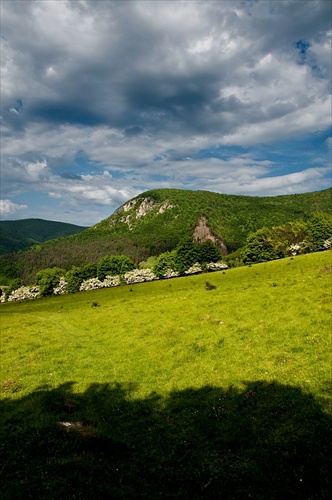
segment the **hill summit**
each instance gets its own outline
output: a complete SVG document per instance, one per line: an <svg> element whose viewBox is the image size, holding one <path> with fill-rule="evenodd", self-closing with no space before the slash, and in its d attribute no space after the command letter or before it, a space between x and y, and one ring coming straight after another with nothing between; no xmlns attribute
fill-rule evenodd
<svg viewBox="0 0 332 500"><path fill-rule="evenodd" d="M136 240L140 247L151 249L153 254L158 254L166 248L171 249L183 238L192 238L199 241L210 239L221 248L222 252L226 254L235 250L243 245L248 234L264 226L270 227L301 218L306 218L316 211L324 211L330 213L332 209L331 202L332 189L319 192L271 197L260 197L228 195L204 191L195 191L175 189L160 189L145 192L130 200L117 209L113 215L78 235L78 239L92 233L97 234L128 235L132 241Z"/></svg>

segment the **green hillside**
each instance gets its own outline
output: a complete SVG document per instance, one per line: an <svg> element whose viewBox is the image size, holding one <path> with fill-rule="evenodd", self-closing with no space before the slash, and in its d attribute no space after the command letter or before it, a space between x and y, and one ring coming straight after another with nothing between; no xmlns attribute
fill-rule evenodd
<svg viewBox="0 0 332 500"><path fill-rule="evenodd" d="M264 226L271 227L299 219L306 219L314 212L321 211L332 213L331 193L332 189L310 193L272 197L258 197L227 195L203 191L195 191L171 189L159 189L143 193L126 203L111 216L92 227L75 235L49 242L16 255L9 256L0 261L3 271L1 276L2 284L11 277L20 276L29 282L38 270L51 266L69 269L74 265L78 266L91 262L97 263L105 254L125 254L138 263L149 257L172 249L185 238L209 234L221 248L224 254L232 252L242 247L248 234Z"/></svg>
<svg viewBox="0 0 332 500"><path fill-rule="evenodd" d="M22 220L10 220L0 221L0 255L17 252L18 251L23 250L34 245L44 243L45 241L67 236L77 233L87 228L71 224L61 222L51 221L40 219L24 219Z"/></svg>
<svg viewBox="0 0 332 500"><path fill-rule="evenodd" d="M265 499L326 500L332 496L331 469L332 420L331 391L331 250L213 273L207 276L212 287L208 287L206 274L25 301L1 304L0 438L1 472L0 496L4 499L183 499Z"/></svg>

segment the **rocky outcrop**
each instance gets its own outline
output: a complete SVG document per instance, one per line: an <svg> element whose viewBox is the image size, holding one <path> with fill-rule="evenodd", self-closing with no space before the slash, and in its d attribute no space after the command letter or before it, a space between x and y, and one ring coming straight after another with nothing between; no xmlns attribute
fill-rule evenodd
<svg viewBox="0 0 332 500"><path fill-rule="evenodd" d="M151 198L145 198L141 203L138 209L137 211L136 209L136 219L138 219L141 217L143 217L152 210L156 205L153 199Z"/></svg>
<svg viewBox="0 0 332 500"><path fill-rule="evenodd" d="M114 213L127 212L127 214L122 216L118 221L119 222L127 224L129 229L131 230L133 226L134 221L146 216L150 212L155 209L158 209L157 214L163 214L167 210L174 208L174 206L167 200L165 200L161 203L156 202L153 198L149 197L144 198L140 198L132 200L127 203L120 208ZM113 225L117 222L112 221L111 225Z"/></svg>
<svg viewBox="0 0 332 500"><path fill-rule="evenodd" d="M135 207L137 200L132 200L122 206L123 211L127 212L127 211L131 210Z"/></svg>
<svg viewBox="0 0 332 500"><path fill-rule="evenodd" d="M207 219L205 216L201 216L195 229L193 235L193 239L198 242L201 243L207 240L212 241L221 251L222 255L227 255L228 252L225 243L219 238L214 235L213 234L207 223Z"/></svg>

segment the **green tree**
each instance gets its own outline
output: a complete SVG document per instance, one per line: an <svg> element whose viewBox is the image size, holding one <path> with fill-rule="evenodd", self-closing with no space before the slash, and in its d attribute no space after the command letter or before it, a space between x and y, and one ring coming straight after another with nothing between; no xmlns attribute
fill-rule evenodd
<svg viewBox="0 0 332 500"><path fill-rule="evenodd" d="M176 247L176 256L177 268L181 274L182 274L194 264L200 261L201 254L200 249L200 245L192 240L188 239Z"/></svg>
<svg viewBox="0 0 332 500"><path fill-rule="evenodd" d="M97 276L100 280L104 280L107 275L115 276L118 275L123 275L127 272L132 271L135 267L135 263L128 257L124 255L120 255L110 256L106 255L99 262L97 268Z"/></svg>
<svg viewBox="0 0 332 500"><path fill-rule="evenodd" d="M160 278L162 278L169 269L173 269L171 270L176 271L178 270L177 257L177 252L174 250L169 252L165 252L159 255L153 267L153 270L154 274Z"/></svg>
<svg viewBox="0 0 332 500"><path fill-rule="evenodd" d="M97 266L96 264L91 262L87 264L82 267L82 273L84 281L86 279L88 279L93 278L97 276Z"/></svg>
<svg viewBox="0 0 332 500"><path fill-rule="evenodd" d="M279 253L276 248L276 242L274 234L272 230L265 227L253 233L248 236L244 250L244 264L252 263L256 263L263 262L279 258L281 253L279 249Z"/></svg>
<svg viewBox="0 0 332 500"><path fill-rule="evenodd" d="M97 273L97 267L94 263L90 263L80 267L79 266L75 266L68 271L65 275L65 279L67 283L67 292L72 293L79 291L80 286L83 281L95 277Z"/></svg>
<svg viewBox="0 0 332 500"><path fill-rule="evenodd" d="M324 247L324 242L332 236L332 215L322 212L317 212L311 216L307 222L307 232L309 243L310 250L313 251L322 250Z"/></svg>
<svg viewBox="0 0 332 500"><path fill-rule="evenodd" d="M44 296L53 294L53 289L59 284L60 278L66 274L66 270L56 267L51 268L47 268L40 271L36 274L35 280L35 284L39 286L40 288L39 292L41 296Z"/></svg>
<svg viewBox="0 0 332 500"><path fill-rule="evenodd" d="M221 260L222 256L221 252L217 246L213 244L212 240L207 240L205 241L199 245L200 254L198 262L202 264L204 263L217 262Z"/></svg>

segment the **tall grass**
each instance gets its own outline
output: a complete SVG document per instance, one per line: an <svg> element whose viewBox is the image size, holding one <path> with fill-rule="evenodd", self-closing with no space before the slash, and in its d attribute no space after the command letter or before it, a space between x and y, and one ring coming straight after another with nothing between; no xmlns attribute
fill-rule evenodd
<svg viewBox="0 0 332 500"><path fill-rule="evenodd" d="M330 495L329 468L332 406L329 392L331 369L331 251L210 274L42 299L23 303L6 303L1 306L2 358L1 383L2 387L3 491L6 498L101 498L197 498L222 496L226 498L326 498Z"/></svg>

